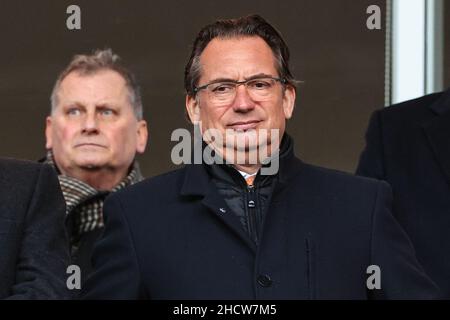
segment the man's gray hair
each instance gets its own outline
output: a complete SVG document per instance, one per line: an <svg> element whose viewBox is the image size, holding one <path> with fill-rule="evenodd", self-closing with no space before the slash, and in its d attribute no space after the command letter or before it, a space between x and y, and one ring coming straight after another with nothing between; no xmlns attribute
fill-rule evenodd
<svg viewBox="0 0 450 320"><path fill-rule="evenodd" d="M120 74L124 79L129 92L129 98L136 117L139 121L143 119L143 111L142 100L139 86L132 72L123 65L122 66L120 57L110 49L106 49L102 50L95 50L91 55L75 55L67 66L59 75L53 88L50 100L51 102L51 112L54 112L58 104L58 93L61 83L68 74L75 71L81 75L91 75L103 70L111 70Z"/></svg>

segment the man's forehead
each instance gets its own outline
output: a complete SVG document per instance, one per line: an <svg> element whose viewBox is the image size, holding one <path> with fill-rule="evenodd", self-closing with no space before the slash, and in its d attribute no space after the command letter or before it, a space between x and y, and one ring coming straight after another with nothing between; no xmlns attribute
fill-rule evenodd
<svg viewBox="0 0 450 320"><path fill-rule="evenodd" d="M98 86L104 85L109 86L125 86L126 82L124 78L117 72L113 70L107 69L100 69L100 70L89 72L84 72L75 70L66 75L61 82L61 87L68 87L76 85L92 85L94 84Z"/></svg>
<svg viewBox="0 0 450 320"><path fill-rule="evenodd" d="M76 71L70 72L62 81L59 88L58 93L59 98L69 97L83 96L87 98L112 99L122 98L125 92L126 94L128 89L127 90L125 79L118 73L112 70L100 70L97 72L87 74Z"/></svg>
<svg viewBox="0 0 450 320"><path fill-rule="evenodd" d="M224 77L249 76L262 73L269 74L276 72L276 63L274 54L268 44L261 38L256 35L251 37L215 38L205 48L200 57L200 63L202 75L208 78Z"/></svg>

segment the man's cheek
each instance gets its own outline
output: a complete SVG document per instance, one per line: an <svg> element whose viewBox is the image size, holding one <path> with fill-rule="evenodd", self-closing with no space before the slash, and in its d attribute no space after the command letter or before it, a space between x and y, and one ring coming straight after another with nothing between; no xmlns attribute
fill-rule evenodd
<svg viewBox="0 0 450 320"><path fill-rule="evenodd" d="M73 138L76 134L76 130L69 128L65 128L67 129L62 130L62 134L61 138L63 143L68 144L73 140Z"/></svg>

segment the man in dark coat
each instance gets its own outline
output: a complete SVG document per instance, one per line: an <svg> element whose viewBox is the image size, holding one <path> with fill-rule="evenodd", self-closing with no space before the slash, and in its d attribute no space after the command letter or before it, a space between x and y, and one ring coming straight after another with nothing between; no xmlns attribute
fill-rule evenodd
<svg viewBox="0 0 450 320"><path fill-rule="evenodd" d="M386 183L307 165L294 156L292 139L285 133L286 120L292 116L296 95L295 82L288 68L289 56L288 48L277 31L261 17L256 15L237 19L218 21L203 28L194 43L192 54L185 71L186 107L190 119L201 132L203 143L203 160L198 165L194 149L194 164L187 164L184 168L137 184L110 197L105 204L106 228L93 256L95 271L84 287L85 298L220 299L337 299L402 298L427 299L436 297L436 289L417 262L410 241L391 215L391 193Z"/></svg>
<svg viewBox="0 0 450 320"><path fill-rule="evenodd" d="M0 165L0 299L63 299L68 297L68 291L66 285L66 269L69 264L69 245L64 226L65 214L64 200L58 184L58 180L53 171L49 166L22 161L2 159Z"/></svg>
<svg viewBox="0 0 450 320"><path fill-rule="evenodd" d="M394 215L408 234L416 250L417 258L428 274L440 288L445 298L450 299L450 144L450 90L430 95L402 103L375 112L371 119L367 133L367 146L361 156L357 174L384 180L392 185L394 196Z"/></svg>

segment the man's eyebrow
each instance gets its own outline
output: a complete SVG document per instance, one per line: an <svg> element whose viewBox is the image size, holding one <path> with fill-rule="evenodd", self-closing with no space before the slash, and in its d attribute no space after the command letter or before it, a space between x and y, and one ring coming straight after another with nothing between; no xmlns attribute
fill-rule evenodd
<svg viewBox="0 0 450 320"><path fill-rule="evenodd" d="M103 102L96 104L95 107L98 108L102 109L107 108L115 108L119 107L114 103L112 102Z"/></svg>
<svg viewBox="0 0 450 320"><path fill-rule="evenodd" d="M278 77L270 74L260 73L258 74L256 74L249 77L245 77L246 80L250 80L255 79L269 77L269 78Z"/></svg>
<svg viewBox="0 0 450 320"><path fill-rule="evenodd" d="M72 108L72 107L85 108L84 104L80 102L74 101L69 101L71 102L64 103L62 107L65 109Z"/></svg>
<svg viewBox="0 0 450 320"><path fill-rule="evenodd" d="M250 80L267 77L274 77L274 75L267 74L263 73L259 73L248 77L244 77L245 80ZM238 81L238 80L230 78L216 78L207 83L210 84L222 82L234 82Z"/></svg>
<svg viewBox="0 0 450 320"><path fill-rule="evenodd" d="M227 78L216 78L212 80L207 83L204 84L212 84L222 82L233 82L237 81L235 79Z"/></svg>

